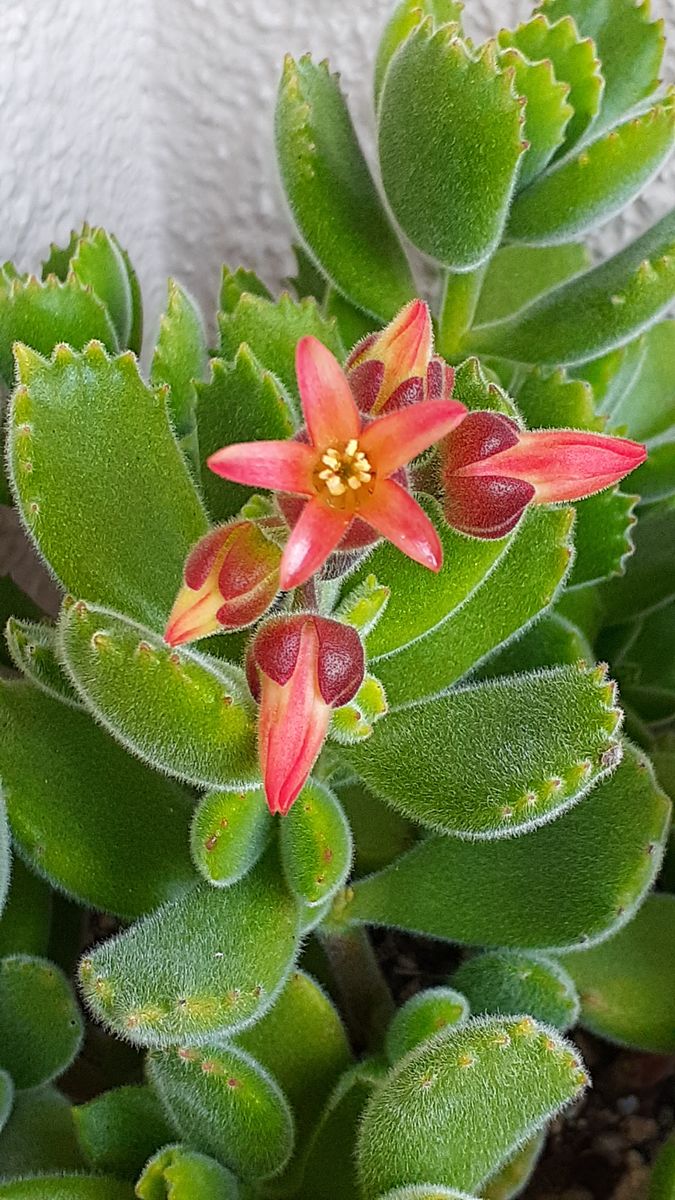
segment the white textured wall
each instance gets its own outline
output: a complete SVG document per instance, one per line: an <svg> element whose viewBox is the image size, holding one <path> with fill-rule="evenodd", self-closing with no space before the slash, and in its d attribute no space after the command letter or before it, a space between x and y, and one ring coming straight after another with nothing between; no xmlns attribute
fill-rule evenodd
<svg viewBox="0 0 675 1200"><path fill-rule="evenodd" d="M53 237L65 239L71 226L85 219L110 226L128 247L141 272L151 323L162 300L166 275L174 274L190 287L208 313L213 307L221 261L252 266L272 284L278 284L290 267L288 222L277 182L272 139L272 115L282 53L326 55L342 75L354 115L367 143L372 142L371 75L377 38L393 0L3 0L1 21L0 146L4 199L0 235L0 258L15 257L22 268L34 265ZM675 162L633 211L606 230L600 241L609 246L673 204ZM528 14L528 0L467 0L466 24L473 36L483 36ZM654 12L667 15L675 48L674 0L655 0Z"/></svg>

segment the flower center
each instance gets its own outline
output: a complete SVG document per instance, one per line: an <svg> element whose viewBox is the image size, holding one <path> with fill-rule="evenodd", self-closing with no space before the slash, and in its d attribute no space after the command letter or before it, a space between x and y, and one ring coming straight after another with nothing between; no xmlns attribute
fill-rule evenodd
<svg viewBox="0 0 675 1200"><path fill-rule="evenodd" d="M317 475L317 481L321 490L327 491L330 497L337 498L358 493L362 487L372 485L374 478L374 472L366 455L359 447L358 439L351 439L342 448L330 447L322 454Z"/></svg>

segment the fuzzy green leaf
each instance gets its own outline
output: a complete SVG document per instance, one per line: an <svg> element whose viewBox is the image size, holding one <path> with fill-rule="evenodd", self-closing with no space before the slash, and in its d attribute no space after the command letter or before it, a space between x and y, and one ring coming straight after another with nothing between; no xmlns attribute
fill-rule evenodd
<svg viewBox="0 0 675 1200"><path fill-rule="evenodd" d="M117 613L79 601L64 607L60 624L60 640L64 663L81 698L115 738L151 765L196 785L222 787L252 780L257 773L255 750L255 712L241 669L186 648L170 649L161 638Z"/></svg>
<svg viewBox="0 0 675 1200"><path fill-rule="evenodd" d="M2 575L0 579L0 629L5 629L5 638L0 638L0 664L11 667L14 663L6 645L6 627L8 619L13 617L26 622L37 622L44 618L44 613L18 585L10 575ZM10 505L14 502L8 492L7 496L1 502Z"/></svg>
<svg viewBox="0 0 675 1200"><path fill-rule="evenodd" d="M547 166L562 143L567 125L574 112L568 101L569 84L556 78L551 60L531 62L516 48L506 48L498 55L499 67L503 72L512 69L515 73L515 92L526 99L524 136L529 144L520 162L517 184L518 192L527 188ZM517 198L512 212L519 207Z"/></svg>
<svg viewBox="0 0 675 1200"><path fill-rule="evenodd" d="M520 411L529 428L577 428L601 431L604 425L602 419L596 416L593 389L588 381L569 377L564 370L535 367L530 369L521 369L514 382L512 393Z"/></svg>
<svg viewBox="0 0 675 1200"><path fill-rule="evenodd" d="M0 1182L0 1199L5 1200L134 1200L133 1185L110 1177L58 1174L60 1175L42 1175L4 1182Z"/></svg>
<svg viewBox="0 0 675 1200"><path fill-rule="evenodd" d="M590 38L581 36L573 19L568 16L552 22L545 15L535 14L530 20L520 25L514 30L500 30L497 43L503 48L509 46L517 47L530 62L548 61L552 63L556 79L569 85L568 100L573 110L573 115L566 129L561 154L578 141L592 123L599 109L604 85L594 43Z"/></svg>
<svg viewBox="0 0 675 1200"><path fill-rule="evenodd" d="M374 796L359 779L348 782L334 784L343 809L347 816L352 832L355 853L354 870L357 875L363 875L382 868L410 848L415 840L415 826Z"/></svg>
<svg viewBox="0 0 675 1200"><path fill-rule="evenodd" d="M153 1153L172 1139L172 1131L165 1119L159 1102L149 1087L142 1085L125 1086L101 1093L92 1100L72 1109L78 1140L90 1168L102 1172L108 1171L123 1178L135 1179Z"/></svg>
<svg viewBox="0 0 675 1200"><path fill-rule="evenodd" d="M651 21L648 0L579 0L543 0L539 7L551 22L567 16L573 17L581 36L593 38L601 62L602 76L605 83L600 110L593 130L610 128L621 115L654 91L657 85L664 45L663 20Z"/></svg>
<svg viewBox="0 0 675 1200"><path fill-rule="evenodd" d="M390 925L465 944L502 947L552 949L591 943L611 935L624 921L648 889L658 869L669 820L670 805L656 784L647 761L629 750L615 773L596 787L562 819L522 837L490 842L470 843L460 838L430 838L386 869L354 885L354 898L347 912L348 918L374 924Z"/></svg>
<svg viewBox="0 0 675 1200"><path fill-rule="evenodd" d="M147 1164L136 1185L136 1194L139 1200L239 1200L239 1189L236 1179L227 1169L213 1159L181 1145L171 1145L160 1150Z"/></svg>
<svg viewBox="0 0 675 1200"><path fill-rule="evenodd" d="M11 869L11 880L7 901L0 919L0 958L13 954L42 955L46 954L49 937L52 908L52 896L50 888L40 879L25 867L20 858L14 858Z"/></svg>
<svg viewBox="0 0 675 1200"><path fill-rule="evenodd" d="M187 847L191 801L178 786L145 768L94 725L90 717L23 683L4 683L0 688L0 770L16 847L34 871L84 904L132 918L179 894L195 878ZM110 832L111 819L116 830L113 837Z"/></svg>
<svg viewBox="0 0 675 1200"><path fill-rule="evenodd" d="M223 446L237 442L273 439L282 440L291 436L294 429L294 419L287 396L274 376L260 365L246 344L236 351L232 364L217 358L210 361L211 375L208 383L197 383L197 420L201 462L201 480L203 493L211 516L216 521L225 520L237 513L254 489L227 481L215 475L206 465L206 459Z"/></svg>
<svg viewBox="0 0 675 1200"><path fill-rule="evenodd" d="M198 871L208 882L217 886L228 886L243 877L257 861L267 842L271 826L270 816L262 789L243 791L212 791L203 798L196 809L192 824L190 841L193 860Z"/></svg>
<svg viewBox="0 0 675 1200"><path fill-rule="evenodd" d="M70 984L61 971L49 960L22 955L15 955L0 960L0 1065L9 1072L17 1088L32 1088L51 1081L65 1071L78 1053L83 1034L83 1021Z"/></svg>
<svg viewBox="0 0 675 1200"><path fill-rule="evenodd" d="M341 341L345 348L349 350L380 325L378 321L353 305L349 300L333 287L329 286L326 291L324 310L326 315L335 319Z"/></svg>
<svg viewBox="0 0 675 1200"><path fill-rule="evenodd" d="M563 246L547 247L534 247L515 245L502 246L491 259L485 272L473 322L477 325L490 323L510 315L563 282L580 273L591 264L588 254L583 244L571 243Z"/></svg>
<svg viewBox="0 0 675 1200"><path fill-rule="evenodd" d="M296 1131L296 1149L303 1152L308 1137L338 1078L351 1063L351 1055L342 1023L333 1005L312 978L302 972L292 972L284 989L263 1018L237 1036L236 1044L261 1064L279 1085L293 1112ZM300 1165L296 1157L280 1183L282 1193L289 1174L294 1178Z"/></svg>
<svg viewBox="0 0 675 1200"><path fill-rule="evenodd" d="M332 897L344 883L350 870L352 857L352 841L350 828L338 800L332 791L315 781L307 784L281 824L280 833L281 859L289 888L308 905L317 905Z"/></svg>
<svg viewBox="0 0 675 1200"><path fill-rule="evenodd" d="M399 48L424 17L432 18L435 28L447 24L459 24L464 5L456 0L400 0L384 28L379 45L376 59L374 84L376 108L378 106L385 75L390 62Z"/></svg>
<svg viewBox="0 0 675 1200"><path fill-rule="evenodd" d="M638 523L634 534L635 552L629 560L624 574L603 584L601 594L604 607L604 619L607 624L622 624L650 611L675 598L675 580L672 569L675 558L675 524L672 513L666 508L654 506L646 511Z"/></svg>
<svg viewBox="0 0 675 1200"><path fill-rule="evenodd" d="M613 657L616 661L617 674L627 699L647 721L665 720L675 715L675 601L668 603L640 620L636 626L620 627L621 634L625 636L625 642Z"/></svg>
<svg viewBox="0 0 675 1200"><path fill-rule="evenodd" d="M574 664L580 661L591 662L595 656L591 646L579 629L555 611L549 613L527 629L523 635L508 642L505 647L489 657L471 676L472 681L495 678L523 671L531 671L563 664Z"/></svg>
<svg viewBox="0 0 675 1200"><path fill-rule="evenodd" d="M40 354L49 355L57 344L65 342L80 350L92 339L98 339L110 352L115 353L119 347L117 335L106 307L89 286L84 286L72 275L64 283L52 275L43 283L33 276L8 278L7 271L0 271L0 376L10 388L15 376L12 349L14 342L25 342Z"/></svg>
<svg viewBox="0 0 675 1200"><path fill-rule="evenodd" d="M452 977L452 982L466 997L474 1015L516 1015L525 1013L564 1032L576 1024L579 1013L579 999L572 978L559 964L549 959L506 950L482 953L464 962Z"/></svg>
<svg viewBox="0 0 675 1200"><path fill-rule="evenodd" d="M138 1045L163 1046L179 1043L201 1044L212 1035L230 1033L266 1012L288 972L296 952L299 917L297 904L283 886L275 857L268 855L248 876L225 890L199 884L174 903L165 906L91 952L80 964L82 991L95 1016L115 1032Z"/></svg>
<svg viewBox="0 0 675 1200"><path fill-rule="evenodd" d="M14 1087L12 1079L8 1072L0 1068L0 1132L3 1129L10 1115L12 1108L14 1096Z"/></svg>
<svg viewBox="0 0 675 1200"><path fill-rule="evenodd" d="M567 508L547 509L534 507L525 517L515 532L503 543L504 549L493 568L457 606L424 636L386 657L372 658L371 665L384 686L392 706L419 700L448 688L546 609L554 600L569 568L572 555L571 538L573 511ZM473 551L472 540L466 539L467 546Z"/></svg>
<svg viewBox="0 0 675 1200"><path fill-rule="evenodd" d="M675 1200L675 1136L673 1134L661 1149L655 1160L650 1181L650 1187L648 1200Z"/></svg>
<svg viewBox="0 0 675 1200"><path fill-rule="evenodd" d="M486 47L476 59L456 35L456 26L443 26L434 33L433 20L428 18L415 28L388 66L382 93L379 116L379 148L383 182L393 212L405 233L419 249L454 270L469 270L488 258L500 241L523 149L521 106L514 92L512 72L499 73L493 45Z"/></svg>
<svg viewBox="0 0 675 1200"><path fill-rule="evenodd" d="M389 1062L393 1064L405 1056L408 1052L446 1028L460 1024L467 1020L469 1015L469 1005L465 997L459 992L447 987L435 987L418 992L398 1009L387 1031L385 1047Z"/></svg>
<svg viewBox="0 0 675 1200"><path fill-rule="evenodd" d="M658 444L649 446L647 459L632 476L630 485L638 493L641 504L649 504L672 498L675 494L675 437L671 440L664 440Z"/></svg>
<svg viewBox="0 0 675 1200"><path fill-rule="evenodd" d="M513 316L473 330L466 336L465 352L500 356L517 361L550 364L571 364L584 362L628 341L656 320L672 301L675 290L675 214L674 210L627 247L605 262L557 288ZM579 320L579 312L584 313L584 321Z"/></svg>
<svg viewBox="0 0 675 1200"><path fill-rule="evenodd" d="M57 634L54 626L41 623L18 620L12 617L7 623L6 638L10 655L15 666L30 682L53 698L78 708L83 707L70 681L62 669L58 656Z"/></svg>
<svg viewBox="0 0 675 1200"><path fill-rule="evenodd" d="M584 233L618 213L638 195L669 155L675 143L675 108L673 91L652 107L615 127L558 162L517 197L510 212L507 230L507 238L536 245L565 242Z"/></svg>
<svg viewBox="0 0 675 1200"><path fill-rule="evenodd" d="M0 914L5 906L9 889L11 870L10 837L5 800L0 792Z"/></svg>
<svg viewBox="0 0 675 1200"><path fill-rule="evenodd" d="M574 534L576 554L567 583L571 587L598 582L609 577L622 575L634 548L633 533L637 520L634 511L638 497L624 493L616 486L578 503ZM628 486L632 488L633 480L628 479Z"/></svg>
<svg viewBox="0 0 675 1200"><path fill-rule="evenodd" d="M246 1181L266 1179L281 1173L292 1152L294 1133L292 1117L281 1090L271 1077L248 1055L232 1047L204 1047L199 1050L183 1048L151 1052L148 1059L149 1077L179 1135L193 1147L216 1158Z"/></svg>
<svg viewBox="0 0 675 1200"><path fill-rule="evenodd" d="M578 1096L589 1080L573 1047L548 1028L527 1018L517 1021L487 1017L447 1031L419 1047L394 1068L368 1105L360 1128L357 1156L364 1200L401 1183L429 1182L475 1190L509 1158L519 1144L566 1104ZM500 1096L500 1103L486 1110L485 1095Z"/></svg>
<svg viewBox="0 0 675 1200"><path fill-rule="evenodd" d="M675 320L666 320L657 324L640 339L598 362L586 364L582 372L590 376L599 369L602 373L602 389L596 388L600 395L602 411L611 427L626 433L633 438L646 441L651 449L654 440L669 432L675 422L675 394L672 384L675 367Z"/></svg>
<svg viewBox="0 0 675 1200"><path fill-rule="evenodd" d="M121 245L115 236L111 235L113 241L119 250L125 265L131 294L131 325L126 346L140 358L143 341L143 303L140 283L128 252Z"/></svg>
<svg viewBox="0 0 675 1200"><path fill-rule="evenodd" d="M192 468L199 474L199 448L196 429L194 381L203 378L207 360L206 338L202 316L194 300L178 283L169 279L167 308L161 319L159 332L150 371L151 380L154 386L168 385L167 406L170 420L178 440Z"/></svg>
<svg viewBox="0 0 675 1200"><path fill-rule="evenodd" d="M274 375L293 397L298 395L295 371L295 346L302 336L313 335L326 345L341 361L344 357L344 349L340 341L335 320L324 317L313 298L305 299L297 303L285 292L275 302L260 296L245 293L231 312L219 314L220 352L225 359L232 361L242 343L246 343L262 367Z"/></svg>
<svg viewBox="0 0 675 1200"><path fill-rule="evenodd" d="M408 1187L397 1188L380 1197L379 1200L474 1200L474 1198L463 1192L432 1185L412 1185Z"/></svg>
<svg viewBox="0 0 675 1200"><path fill-rule="evenodd" d="M329 281L358 307L386 322L414 295L414 283L403 249L390 223L357 138L337 76L331 75L327 62L314 64L308 54L297 60L286 56L276 109L276 143L279 168L288 201L301 237Z"/></svg>
<svg viewBox="0 0 675 1200"><path fill-rule="evenodd" d="M219 311L229 313L234 311L241 297L245 293L258 296L268 300L273 300L272 294L262 280L251 270L241 267L233 271L225 264L222 269L219 296Z"/></svg>
<svg viewBox="0 0 675 1200"><path fill-rule="evenodd" d="M52 1085L16 1092L10 1117L0 1135L0 1180L12 1179L29 1175L36 1172L62 1172L83 1169L85 1165L77 1143L70 1101ZM35 1200L47 1200L45 1193L36 1192ZM70 1194L63 1199L70 1200Z"/></svg>
<svg viewBox="0 0 675 1200"><path fill-rule="evenodd" d="M17 353L21 386L17 389L10 414L10 460L17 499L28 531L66 589L98 603L110 604L157 629L162 629L179 585L187 552L207 528L205 514L169 425L164 395L145 386L131 353L109 360L100 345L93 343L81 355L61 346L49 363L24 346Z"/></svg>
<svg viewBox="0 0 675 1200"><path fill-rule="evenodd" d="M672 984L675 973L675 895L658 894L648 897L636 916L613 937L588 951L566 955L563 962L579 989L582 1024L603 1038L644 1051L665 1054L675 1053L675 995Z"/></svg>
<svg viewBox="0 0 675 1200"><path fill-rule="evenodd" d="M361 1194L356 1175L356 1164L354 1160L354 1148L359 1123L367 1101L384 1076L384 1066L377 1060L365 1060L346 1071L332 1093L322 1113L309 1146L305 1166L301 1196L317 1200L352 1200Z"/></svg>
<svg viewBox="0 0 675 1200"><path fill-rule="evenodd" d="M525 1143L507 1163L482 1188L483 1200L510 1200L520 1195L530 1178L542 1153L546 1139L546 1130L543 1130Z"/></svg>
<svg viewBox="0 0 675 1200"><path fill-rule="evenodd" d="M620 713L614 703L614 691L601 670L589 670L576 665L475 686L391 713L366 745L345 750L348 759L375 792L409 817L434 830L470 838L496 838L537 827L576 803L617 762Z"/></svg>
<svg viewBox="0 0 675 1200"><path fill-rule="evenodd" d="M128 346L132 329L133 301L129 277L123 255L115 239L102 228L89 229L85 226L82 235L77 239L69 266L69 270L83 287L90 287L93 292L106 307L116 332L120 349Z"/></svg>

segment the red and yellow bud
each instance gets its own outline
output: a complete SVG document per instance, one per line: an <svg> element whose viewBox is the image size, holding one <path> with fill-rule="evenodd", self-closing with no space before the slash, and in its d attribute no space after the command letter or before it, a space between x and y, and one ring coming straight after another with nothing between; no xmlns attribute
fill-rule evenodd
<svg viewBox="0 0 675 1200"><path fill-rule="evenodd" d="M184 569L184 581L172 609L164 636L168 645L175 646L219 632L242 629L259 619L268 609L277 595L282 551L265 533L266 527L272 528L278 522L242 520L230 523L212 530L199 541L189 554Z"/></svg>
<svg viewBox="0 0 675 1200"><path fill-rule="evenodd" d="M500 538L514 528L529 503L550 503L579 500L615 484L646 460L646 448L628 439L579 430L521 431L513 420L500 413L480 411L470 413L441 442L441 456L445 514L449 524L460 531L481 538Z"/></svg>
<svg viewBox="0 0 675 1200"><path fill-rule="evenodd" d="M333 708L346 704L355 696L364 679L365 665L363 648L358 634L351 626L312 614L294 614L270 619L256 634L249 648L247 659L247 676L253 696L260 704L258 735L259 756L267 803L272 813L286 814L304 786L325 740Z"/></svg>
<svg viewBox="0 0 675 1200"><path fill-rule="evenodd" d="M375 415L383 411L389 411L428 399L449 399L452 393L454 372L442 359L433 355L433 331L428 307L422 300L413 300L381 332L369 335L354 348L347 362L347 372L358 407L363 412Z"/></svg>

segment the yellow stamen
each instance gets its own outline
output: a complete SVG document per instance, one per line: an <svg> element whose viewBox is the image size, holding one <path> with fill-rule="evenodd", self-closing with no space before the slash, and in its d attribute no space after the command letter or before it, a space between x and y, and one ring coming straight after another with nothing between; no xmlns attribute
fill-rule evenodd
<svg viewBox="0 0 675 1200"><path fill-rule="evenodd" d="M321 469L316 471L315 478L319 491L326 490L330 499L337 499L347 496L352 496L352 502L356 501L359 490L365 485L371 485L374 479L374 473L366 454L361 450L357 438L352 438L342 448L332 446L327 448L320 458Z"/></svg>

